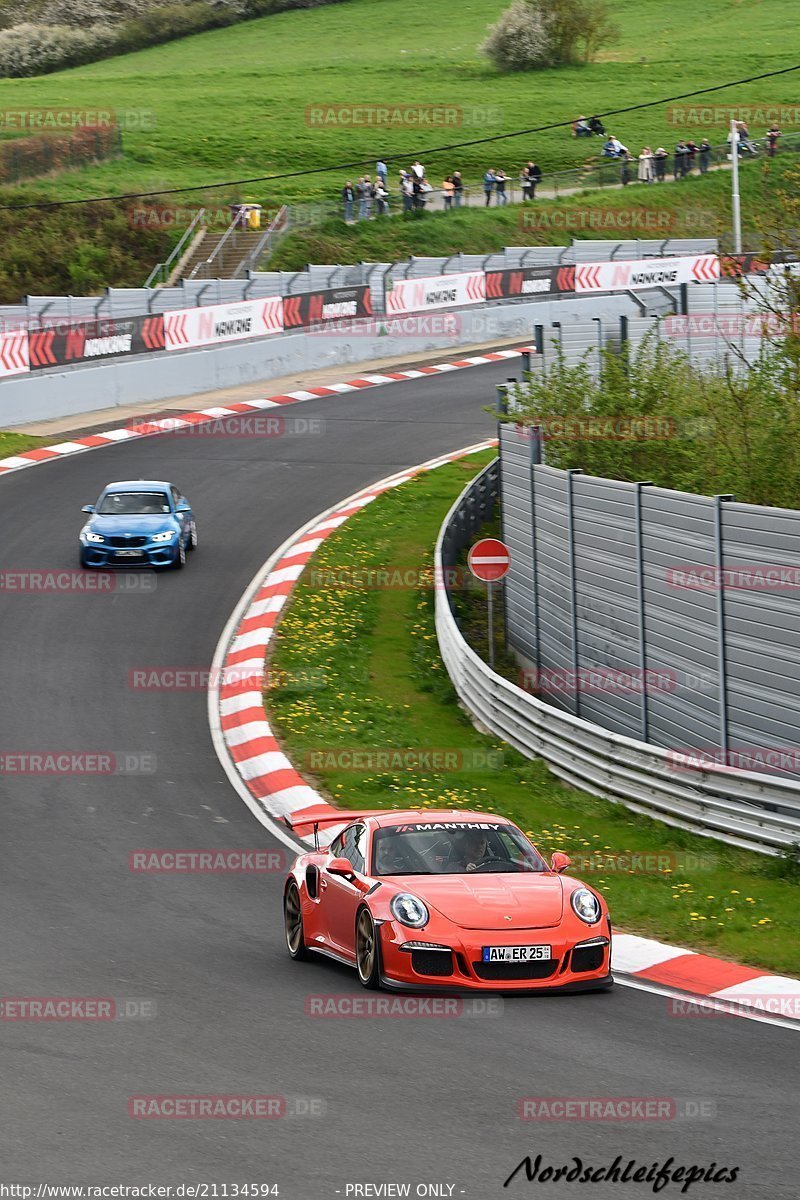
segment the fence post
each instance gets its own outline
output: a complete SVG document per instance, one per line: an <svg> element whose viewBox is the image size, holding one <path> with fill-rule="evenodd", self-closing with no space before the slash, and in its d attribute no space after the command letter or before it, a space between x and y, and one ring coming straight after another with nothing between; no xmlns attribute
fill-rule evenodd
<svg viewBox="0 0 800 1200"><path fill-rule="evenodd" d="M725 617L724 560L724 540L722 520L722 508L723 502L735 500L734 494L719 494L714 496L714 529L715 563L717 582L716 624L719 703L719 730L720 748L724 754L727 765L729 748L727 686L726 624Z"/></svg>
<svg viewBox="0 0 800 1200"><path fill-rule="evenodd" d="M638 639L639 660L641 673L640 714L640 735L642 741L649 741L649 722L647 688L647 658L645 616L645 594L642 526L642 488L652 485L652 481L641 481L634 484L634 522L637 595Z"/></svg>
<svg viewBox="0 0 800 1200"><path fill-rule="evenodd" d="M572 668L574 681L574 715L580 716L580 686L578 673L579 669L577 599L575 547L574 496L573 482L574 476L583 473L581 469L571 468L566 471L567 495L568 557L570 604L571 647Z"/></svg>
<svg viewBox="0 0 800 1200"><path fill-rule="evenodd" d="M534 665L538 676L541 666L540 621L538 593L537 531L536 522L536 488L535 484L536 468L542 463L541 442L541 426L535 425L530 428L531 437L529 447L529 472L531 531L531 565L535 656Z"/></svg>

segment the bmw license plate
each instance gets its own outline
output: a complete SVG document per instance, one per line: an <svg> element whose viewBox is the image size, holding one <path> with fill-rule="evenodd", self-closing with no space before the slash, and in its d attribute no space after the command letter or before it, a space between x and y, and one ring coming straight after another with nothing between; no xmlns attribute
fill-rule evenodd
<svg viewBox="0 0 800 1200"><path fill-rule="evenodd" d="M516 946L482 947L482 962L487 963L509 963L526 962L538 960L549 960L551 956L551 945L529 945L527 946Z"/></svg>
<svg viewBox="0 0 800 1200"><path fill-rule="evenodd" d="M141 557L141 551L136 549L122 549L115 552L115 557Z"/></svg>

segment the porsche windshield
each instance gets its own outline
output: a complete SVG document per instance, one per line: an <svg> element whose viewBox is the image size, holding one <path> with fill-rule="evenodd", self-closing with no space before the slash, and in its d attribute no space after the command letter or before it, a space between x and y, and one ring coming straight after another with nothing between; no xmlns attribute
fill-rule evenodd
<svg viewBox="0 0 800 1200"><path fill-rule="evenodd" d="M102 500L97 509L98 515L120 515L124 516L141 515L159 515L171 512L167 495L162 492L157 493L143 492L117 492L107 494Z"/></svg>
<svg viewBox="0 0 800 1200"><path fill-rule="evenodd" d="M542 872L549 869L544 860L522 834L513 826L476 822L430 822L381 828L376 831L373 841L373 875L415 875L472 873Z"/></svg>

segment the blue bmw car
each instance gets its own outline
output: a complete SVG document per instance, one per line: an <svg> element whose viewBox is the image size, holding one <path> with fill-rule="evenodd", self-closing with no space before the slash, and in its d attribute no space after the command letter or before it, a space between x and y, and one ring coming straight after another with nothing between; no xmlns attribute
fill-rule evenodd
<svg viewBox="0 0 800 1200"><path fill-rule="evenodd" d="M120 567L173 567L179 569L185 565L187 551L195 549L198 543L196 524L191 506L174 485L163 481L137 480L112 483L105 488L96 505L86 504L81 511L90 515L80 534L80 563L83 568Z"/></svg>

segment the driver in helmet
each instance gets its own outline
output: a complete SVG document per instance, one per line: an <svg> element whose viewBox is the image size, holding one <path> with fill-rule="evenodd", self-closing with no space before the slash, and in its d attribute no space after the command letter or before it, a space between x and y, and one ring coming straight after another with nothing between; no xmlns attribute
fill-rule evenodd
<svg viewBox="0 0 800 1200"><path fill-rule="evenodd" d="M461 857L463 868L467 871L474 871L485 861L492 857L488 852L488 838L483 830L468 830L464 836Z"/></svg>

